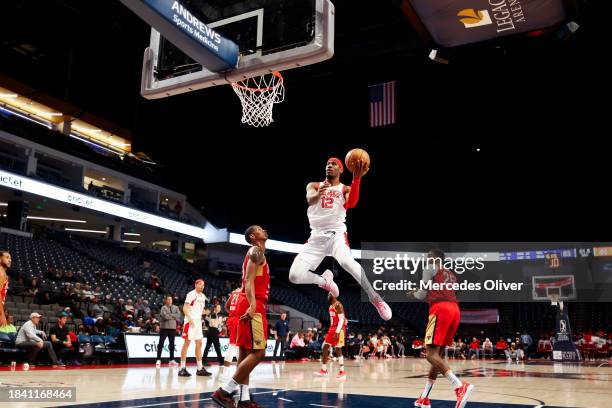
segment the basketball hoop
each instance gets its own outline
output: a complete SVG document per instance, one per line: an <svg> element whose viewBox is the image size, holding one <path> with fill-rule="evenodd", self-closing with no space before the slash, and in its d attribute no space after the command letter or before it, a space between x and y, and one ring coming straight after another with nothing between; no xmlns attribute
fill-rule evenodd
<svg viewBox="0 0 612 408"><path fill-rule="evenodd" d="M275 72L247 79L239 82L235 82L231 84L233 89L240 99L243 108L242 123L257 127L262 127L270 125L273 121L273 110L274 104L283 102L285 89L282 75L277 70Z"/></svg>
<svg viewBox="0 0 612 408"><path fill-rule="evenodd" d="M560 298L560 294L554 294L550 293L552 294L548 294L548 296L551 301L551 305L559 308L559 309L562 313L564 309L564 304L563 300L559 300Z"/></svg>

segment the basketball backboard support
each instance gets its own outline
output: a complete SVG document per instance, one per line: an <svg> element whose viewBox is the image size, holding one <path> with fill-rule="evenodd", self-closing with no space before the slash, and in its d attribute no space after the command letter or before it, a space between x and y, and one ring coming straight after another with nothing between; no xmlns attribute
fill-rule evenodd
<svg viewBox="0 0 612 408"><path fill-rule="evenodd" d="M225 72L215 73L199 64L187 56L161 35L156 29L152 27L149 47L145 50L142 73L141 94L148 99L157 99L214 86L230 84L258 76L318 63L331 58L334 53L334 36L335 14L334 7L330 0L185 0L181 2L195 16L206 25L238 45L240 52L237 68Z"/></svg>
<svg viewBox="0 0 612 408"><path fill-rule="evenodd" d="M577 299L576 296L575 280L573 275L545 275L541 276L532 276L532 296L533 300L542 301L549 301L553 300L553 302Z"/></svg>

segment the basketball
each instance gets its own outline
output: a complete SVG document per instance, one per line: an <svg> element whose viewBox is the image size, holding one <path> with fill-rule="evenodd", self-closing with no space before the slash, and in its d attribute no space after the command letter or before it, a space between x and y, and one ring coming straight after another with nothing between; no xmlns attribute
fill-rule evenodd
<svg viewBox="0 0 612 408"><path fill-rule="evenodd" d="M347 168L352 172L354 171L355 164L358 160L362 160L364 163L366 168L370 168L370 157L368 153L364 150L359 148L351 149L347 154L345 158L345 163Z"/></svg>

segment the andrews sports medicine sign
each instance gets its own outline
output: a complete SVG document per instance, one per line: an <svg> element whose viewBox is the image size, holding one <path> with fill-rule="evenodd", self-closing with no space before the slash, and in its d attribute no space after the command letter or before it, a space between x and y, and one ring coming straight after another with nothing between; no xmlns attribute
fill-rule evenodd
<svg viewBox="0 0 612 408"><path fill-rule="evenodd" d="M499 37L522 33L552 26L562 21L565 17L565 11L563 5L563 0L409 0L410 4L431 35L434 41L441 46L450 47L483 41Z"/></svg>
<svg viewBox="0 0 612 408"><path fill-rule="evenodd" d="M126 6L187 55L212 72L221 72L235 69L238 63L239 53L239 47L232 41L223 37L199 19L185 6L181 2L174 0L119 0Z"/></svg>

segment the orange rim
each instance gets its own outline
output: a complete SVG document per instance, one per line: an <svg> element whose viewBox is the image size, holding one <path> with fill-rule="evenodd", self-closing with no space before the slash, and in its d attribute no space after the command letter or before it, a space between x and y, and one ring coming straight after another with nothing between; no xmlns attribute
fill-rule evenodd
<svg viewBox="0 0 612 408"><path fill-rule="evenodd" d="M237 82L232 84L235 87L246 90L250 92L267 92L273 90L283 83L284 79L279 71L275 71L271 74L273 75L279 79L279 81L275 86L266 88L251 88L241 84Z"/></svg>

